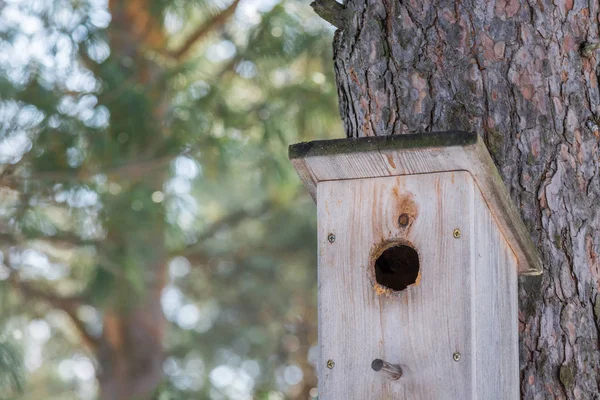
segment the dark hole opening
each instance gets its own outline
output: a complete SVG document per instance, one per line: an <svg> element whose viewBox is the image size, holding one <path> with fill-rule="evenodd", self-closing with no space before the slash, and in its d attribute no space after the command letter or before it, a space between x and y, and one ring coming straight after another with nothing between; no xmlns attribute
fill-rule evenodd
<svg viewBox="0 0 600 400"><path fill-rule="evenodd" d="M419 260L417 251L408 245L398 245L389 248L384 251L375 262L375 269L376 281L381 285L395 291L399 291L403 290L409 286L416 283L419 273Z"/></svg>

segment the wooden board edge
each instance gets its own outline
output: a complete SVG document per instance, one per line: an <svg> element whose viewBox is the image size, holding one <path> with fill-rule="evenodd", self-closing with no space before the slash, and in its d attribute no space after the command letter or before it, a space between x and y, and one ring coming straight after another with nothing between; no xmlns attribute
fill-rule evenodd
<svg viewBox="0 0 600 400"><path fill-rule="evenodd" d="M475 144L478 140L478 136L475 132L457 131L447 131L445 132L438 132L385 136L323 140L297 143L289 146L288 155L290 160L301 159L310 157L357 153L373 151L398 150L447 147L456 146L464 147Z"/></svg>
<svg viewBox="0 0 600 400"><path fill-rule="evenodd" d="M307 189L310 195L315 203L317 202L317 186L318 180L313 174L306 162L306 159L302 158L303 159L290 159L291 162L304 185Z"/></svg>
<svg viewBox="0 0 600 400"><path fill-rule="evenodd" d="M465 150L470 154L471 158L470 162L473 167L470 171L493 215L496 222L510 246L517 256L518 262L519 275L540 275L542 271L542 263L540 255L531 238L528 231L523 222L517 209L507 191L504 183L485 145L482 140L478 140L474 145Z"/></svg>

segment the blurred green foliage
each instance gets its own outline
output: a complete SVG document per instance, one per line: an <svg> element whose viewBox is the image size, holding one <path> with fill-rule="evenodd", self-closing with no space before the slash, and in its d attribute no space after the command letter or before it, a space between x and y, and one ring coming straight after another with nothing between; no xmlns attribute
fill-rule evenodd
<svg viewBox="0 0 600 400"><path fill-rule="evenodd" d="M10 0L0 4L0 324L0 392L22 399L154 398L159 399L268 399L317 397L312 360L316 354L316 243L314 207L287 159L287 145L304 140L343 136L337 112L330 48L332 30L313 15L306 2L291 0L194 1ZM131 386L110 397L113 382Z"/></svg>
<svg viewBox="0 0 600 400"><path fill-rule="evenodd" d="M25 379L23 375L25 369L23 365L22 355L16 346L9 342L0 342L0 386L1 390L0 399L7 399L18 396L23 393L23 387Z"/></svg>

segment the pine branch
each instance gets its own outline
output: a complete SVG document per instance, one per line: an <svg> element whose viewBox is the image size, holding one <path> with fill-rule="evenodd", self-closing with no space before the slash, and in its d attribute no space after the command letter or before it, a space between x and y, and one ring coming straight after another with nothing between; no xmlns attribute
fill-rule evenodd
<svg viewBox="0 0 600 400"><path fill-rule="evenodd" d="M64 311L71 319L75 327L81 335L84 342L91 348L98 346L100 342L99 338L93 336L88 333L86 329L85 324L77 315L77 309L82 305L86 304L83 297L79 296L64 297L57 294L42 290L33 286L27 282L21 280L16 272L13 272L9 278L10 281L15 288L19 290L26 299L32 299L44 301L53 307Z"/></svg>
<svg viewBox="0 0 600 400"><path fill-rule="evenodd" d="M581 45L580 50L581 53L583 57L589 58L593 57L596 52L600 49L600 43L598 42L586 42Z"/></svg>
<svg viewBox="0 0 600 400"><path fill-rule="evenodd" d="M337 28L342 30L346 27L348 18L347 8L343 5L334 0L316 0L310 4L314 11L317 15Z"/></svg>
<svg viewBox="0 0 600 400"><path fill-rule="evenodd" d="M90 239L83 239L76 235L69 232L60 232L53 236L41 235L27 235L27 236L3 232L0 232L0 243L4 244L15 245L23 244L24 242L38 240L48 242L56 246L80 246L93 245L98 243L98 240Z"/></svg>
<svg viewBox="0 0 600 400"><path fill-rule="evenodd" d="M192 266L203 266L212 267L214 263L225 259L229 261L235 262L239 262L247 257L249 253L248 249L246 246L237 250L233 253L230 252L223 256L217 255L211 255L204 251L198 249L192 253L187 254L185 255L186 259L190 262Z"/></svg>
<svg viewBox="0 0 600 400"><path fill-rule="evenodd" d="M13 395L19 394L23 394L25 381L25 367L23 363L23 356L21 351L13 344L4 340L0 340L0 394L1 392L0 398L5 399L13 398ZM14 398L21 397L19 396L15 396Z"/></svg>
<svg viewBox="0 0 600 400"><path fill-rule="evenodd" d="M35 287L28 282L21 280L16 273L13 273L9 279L12 283L26 298L32 298L44 301L56 308L63 310L74 310L85 303L83 297L74 296L68 297L61 296L55 293L52 293Z"/></svg>
<svg viewBox="0 0 600 400"><path fill-rule="evenodd" d="M76 310L68 309L62 309L70 318L75 327L80 334L84 343L90 348L93 349L97 347L101 344L101 338L93 336L87 331L85 324L76 314Z"/></svg>
<svg viewBox="0 0 600 400"><path fill-rule="evenodd" d="M196 29L185 41L181 46L181 47L168 53L173 59L179 60L185 56L193 46L197 42L215 29L223 25L227 19L228 19L233 15L241 0L234 0L231 5L204 24Z"/></svg>
<svg viewBox="0 0 600 400"><path fill-rule="evenodd" d="M87 167L67 170L42 171L35 173L29 177L12 176L10 177L0 178L0 186L9 186L14 183L39 180L48 181L83 181L88 179L95 175L100 174L106 175L110 178L123 179L135 181L153 174L159 169L163 168L176 157L181 154L173 154L165 156L151 159L136 160L120 165L106 166L102 166L96 169L86 168Z"/></svg>
<svg viewBox="0 0 600 400"><path fill-rule="evenodd" d="M267 201L258 208L251 210L242 209L235 211L215 222L202 232L197 239L197 242L179 251L173 253L172 256L192 256L200 251L204 241L212 237L223 228L235 226L247 219L260 217L268 212L272 208L273 204L271 201Z"/></svg>

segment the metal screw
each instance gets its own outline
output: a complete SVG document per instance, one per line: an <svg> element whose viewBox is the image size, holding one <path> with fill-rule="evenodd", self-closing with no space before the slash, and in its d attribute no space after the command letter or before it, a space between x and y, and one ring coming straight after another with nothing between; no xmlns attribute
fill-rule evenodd
<svg viewBox="0 0 600 400"><path fill-rule="evenodd" d="M460 360L461 356L462 355L458 352L454 352L453 355L453 360L457 362Z"/></svg>
<svg viewBox="0 0 600 400"><path fill-rule="evenodd" d="M453 232L453 237L457 239L461 237L461 231L459 229L455 229Z"/></svg>
<svg viewBox="0 0 600 400"><path fill-rule="evenodd" d="M398 224L399 222L400 227L405 227L408 225L409 221L409 216L405 213L404 213L400 215L398 219Z"/></svg>
<svg viewBox="0 0 600 400"><path fill-rule="evenodd" d="M332 360L330 358L327 362L327 368L329 369L333 369L335 365L335 362Z"/></svg>
<svg viewBox="0 0 600 400"><path fill-rule="evenodd" d="M328 235L328 239L329 243L334 243L336 239L335 235L331 233Z"/></svg>

